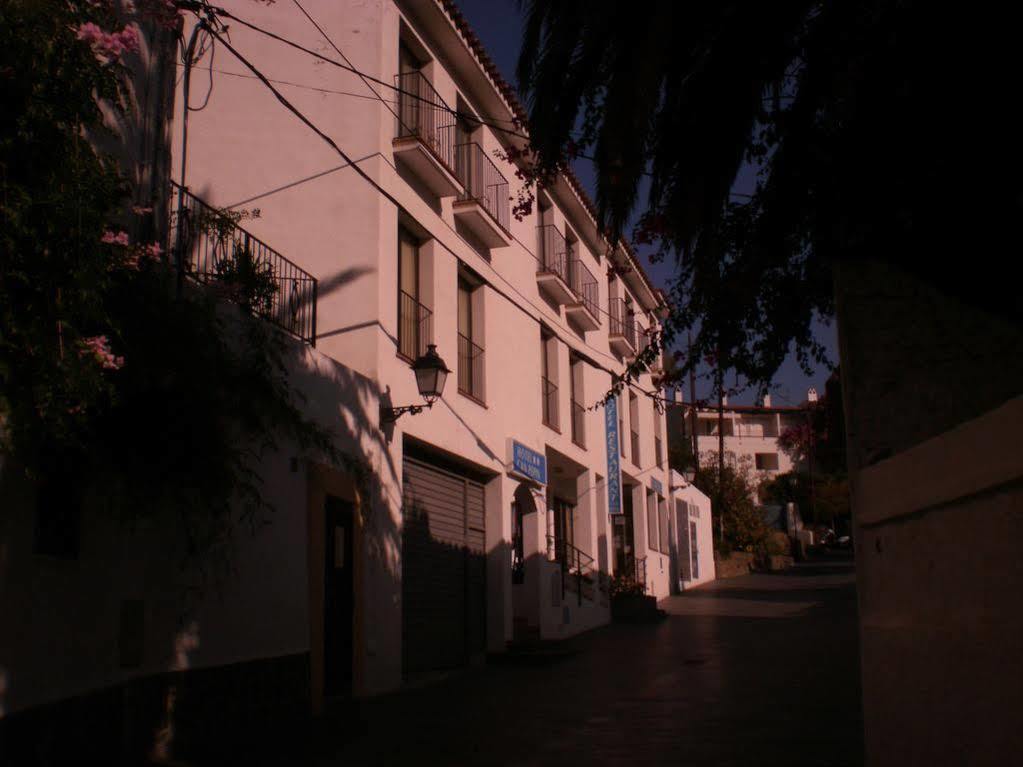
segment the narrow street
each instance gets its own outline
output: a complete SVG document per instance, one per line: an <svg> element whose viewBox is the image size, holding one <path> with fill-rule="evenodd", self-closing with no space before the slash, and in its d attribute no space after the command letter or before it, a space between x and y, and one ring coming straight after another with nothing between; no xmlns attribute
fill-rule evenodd
<svg viewBox="0 0 1023 767"><path fill-rule="evenodd" d="M856 766L863 762L853 562L847 555L832 554L779 575L758 574L716 582L661 602L669 617L658 625L605 627L573 641L567 656L474 668L436 683L360 703L354 711L334 712L327 727L324 764L428 764L549 765L582 764L766 765Z"/></svg>

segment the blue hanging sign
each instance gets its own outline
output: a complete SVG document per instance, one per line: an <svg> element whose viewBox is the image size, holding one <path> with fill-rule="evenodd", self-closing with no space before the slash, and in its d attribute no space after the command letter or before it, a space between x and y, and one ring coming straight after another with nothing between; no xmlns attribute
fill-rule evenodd
<svg viewBox="0 0 1023 767"><path fill-rule="evenodd" d="M614 515L623 513L621 501L621 483L618 424L618 407L617 398L609 398L605 404L606 448L607 458L607 492L609 513Z"/></svg>
<svg viewBox="0 0 1023 767"><path fill-rule="evenodd" d="M517 441L512 440L511 448L512 456L512 471L539 484L546 484L547 479L546 464L546 459L544 455L527 447Z"/></svg>
<svg viewBox="0 0 1023 767"><path fill-rule="evenodd" d="M655 493L663 496L663 485L659 480L655 478L651 478L650 482L651 488Z"/></svg>

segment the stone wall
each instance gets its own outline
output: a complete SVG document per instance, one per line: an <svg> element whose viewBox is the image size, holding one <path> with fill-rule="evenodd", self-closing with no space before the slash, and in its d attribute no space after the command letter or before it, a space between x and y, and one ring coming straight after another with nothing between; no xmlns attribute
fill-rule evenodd
<svg viewBox="0 0 1023 767"><path fill-rule="evenodd" d="M730 556L722 557L715 552L715 563L716 575L718 579L729 578L745 575L752 571L754 564L754 554L745 552L733 552Z"/></svg>

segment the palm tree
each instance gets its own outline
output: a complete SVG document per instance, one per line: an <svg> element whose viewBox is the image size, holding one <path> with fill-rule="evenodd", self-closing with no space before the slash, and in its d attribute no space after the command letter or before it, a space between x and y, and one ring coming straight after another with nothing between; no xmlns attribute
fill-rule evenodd
<svg viewBox="0 0 1023 767"><path fill-rule="evenodd" d="M1015 26L991 12L983 17L959 6L901 0L759 2L706 0L638 3L596 3L579 0L524 0L525 30L517 75L527 102L538 176L564 165L567 150L593 153L600 221L616 237L640 213L634 236L679 259L667 339L687 328L698 328L686 367L716 350L753 383L767 382L794 343L805 368L822 354L810 331L813 315L832 316L834 266L874 260L893 265L951 296L1018 324L1023 316L1016 289L963 256L982 253L995 266L1023 206L1023 197L1014 189L1021 165L1011 132L1013 106L1005 94L984 92L984 85L1018 69L1000 38ZM758 170L753 196L737 198L729 193L744 162ZM1002 184L985 176L998 169ZM959 262L938 263L943 254Z"/></svg>

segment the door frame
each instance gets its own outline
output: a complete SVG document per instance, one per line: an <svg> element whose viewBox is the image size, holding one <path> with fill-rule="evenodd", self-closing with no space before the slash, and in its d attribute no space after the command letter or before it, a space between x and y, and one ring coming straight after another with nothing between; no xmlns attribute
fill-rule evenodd
<svg viewBox="0 0 1023 767"><path fill-rule="evenodd" d="M352 563L353 569L353 582L352 693L357 696L364 687L365 663L363 573L364 543L364 514L361 496L355 478L319 463L309 462L307 470L308 609L310 638L310 689L312 714L322 714L324 701L325 649L324 603L325 597L324 571L326 551L324 503L328 494L352 503L353 508Z"/></svg>

